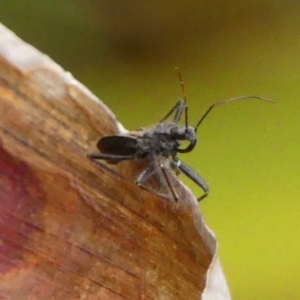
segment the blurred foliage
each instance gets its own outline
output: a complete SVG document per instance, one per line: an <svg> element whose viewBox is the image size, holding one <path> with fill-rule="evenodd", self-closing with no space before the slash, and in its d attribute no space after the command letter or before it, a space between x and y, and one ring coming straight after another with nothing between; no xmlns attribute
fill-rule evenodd
<svg viewBox="0 0 300 300"><path fill-rule="evenodd" d="M276 99L276 105L254 100L229 104L215 109L199 130L199 146L190 154L181 157L208 181L212 193L201 205L208 223L218 237L221 259L233 299L300 299L299 278L300 227L299 222L300 201L295 197L300 189L298 184L300 169L298 156L300 143L299 133L300 123L299 95L300 53L300 3L296 1L201 1L191 0L183 2L165 1L138 2L134 1L74 1L42 0L38 1L2 0L0 4L0 21L22 38L50 56L73 74L108 104L127 128L132 129L158 121L182 95L174 67L179 67L184 78L188 99L191 125L195 124L203 112L212 102L240 95L253 94ZM191 184L194 192L198 195L200 191ZM190 181L183 179L189 186Z"/></svg>

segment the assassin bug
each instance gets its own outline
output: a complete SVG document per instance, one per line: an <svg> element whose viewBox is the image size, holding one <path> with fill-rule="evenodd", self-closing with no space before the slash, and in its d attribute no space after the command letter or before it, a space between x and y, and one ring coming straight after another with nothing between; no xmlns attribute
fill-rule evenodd
<svg viewBox="0 0 300 300"><path fill-rule="evenodd" d="M187 165L179 160L177 153L187 153L192 151L196 145L197 141L197 131L199 127L214 107L239 100L253 98L270 102L274 102L273 100L257 96L241 96L214 103L210 106L199 120L195 127L188 125L188 108L183 79L176 68L179 77L183 95L183 99L177 102L174 106L157 124L135 131L131 131L125 134L106 136L99 139L97 146L101 153L94 153L87 156L92 160L104 160L112 164L127 160L134 160L146 158L150 158L150 163L138 176L135 181L138 185L142 185L150 176L160 169L167 185L175 200L178 201L178 197L171 183L168 173L168 169L173 169L177 174L182 172L184 174L203 190L203 194L196 200L200 201L209 195L209 187L201 177ZM180 147L183 141L190 143L184 148ZM184 114L184 125L180 125L179 121ZM173 121L166 121L166 120L174 113Z"/></svg>

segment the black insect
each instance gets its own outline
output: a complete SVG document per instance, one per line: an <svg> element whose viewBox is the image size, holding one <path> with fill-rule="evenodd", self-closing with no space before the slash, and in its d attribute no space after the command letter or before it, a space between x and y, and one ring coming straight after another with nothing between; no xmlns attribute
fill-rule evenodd
<svg viewBox="0 0 300 300"><path fill-rule="evenodd" d="M150 163L146 169L140 173L136 180L137 185L141 185L152 175L160 169L169 189L172 194L175 201L178 201L178 197L171 183L168 173L168 169L173 169L177 174L182 172L184 174L200 187L205 192L197 200L199 201L205 198L209 192L209 188L203 179L188 166L179 160L177 153L187 153L192 151L196 145L197 141L197 129L214 107L220 105L239 100L254 98L266 101L275 102L272 100L256 96L242 96L215 103L210 106L194 127L188 125L188 109L183 80L180 74L178 73L180 79L183 95L183 99L177 102L173 108L161 119L159 123L136 131L131 131L126 134L102 137L98 142L97 146L101 153L90 154L88 157L93 160L105 160L109 163L113 164L128 160L134 160L146 158L150 158ZM184 125L180 125L179 122L184 113ZM181 145L184 141L189 143L185 148L181 148ZM174 113L173 121L165 121Z"/></svg>

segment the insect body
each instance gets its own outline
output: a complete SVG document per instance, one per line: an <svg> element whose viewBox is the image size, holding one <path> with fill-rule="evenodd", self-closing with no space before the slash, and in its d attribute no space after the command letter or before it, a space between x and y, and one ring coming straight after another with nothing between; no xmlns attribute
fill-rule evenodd
<svg viewBox="0 0 300 300"><path fill-rule="evenodd" d="M187 165L179 160L177 153L187 153L193 150L197 142L197 130L203 121L215 106L239 100L254 98L271 102L275 101L257 96L243 96L230 99L212 104L194 127L188 125L188 108L182 79L180 73L179 75L184 96L182 100L178 101L175 105L158 124L136 131L132 131L127 134L123 134L103 137L98 141L97 146L101 153L90 154L89 158L93 160L104 160L112 164L127 160L133 160L146 158L150 158L150 163L146 169L140 173L135 182L139 185L143 184L149 177L159 169L162 173L165 180L176 202L178 197L172 186L168 173L168 169L173 169L177 174L182 172L202 189L204 193L197 200L199 201L205 198L209 192L209 187L201 177ZM183 114L185 119L184 125L180 125L179 122ZM174 112L173 121L166 121ZM184 141L189 144L183 149L181 146Z"/></svg>

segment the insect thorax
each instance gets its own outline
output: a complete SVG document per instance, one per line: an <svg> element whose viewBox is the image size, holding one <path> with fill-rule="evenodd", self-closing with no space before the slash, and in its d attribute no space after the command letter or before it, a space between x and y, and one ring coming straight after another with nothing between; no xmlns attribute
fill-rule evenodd
<svg viewBox="0 0 300 300"><path fill-rule="evenodd" d="M172 155L177 155L177 150L181 143L177 138L172 137L171 131L176 129L184 132L185 127L178 125L173 122L167 122L165 123L161 123L154 127L145 131L142 137L142 140L145 148L148 148L149 152L153 154L160 155L164 157L168 157Z"/></svg>

